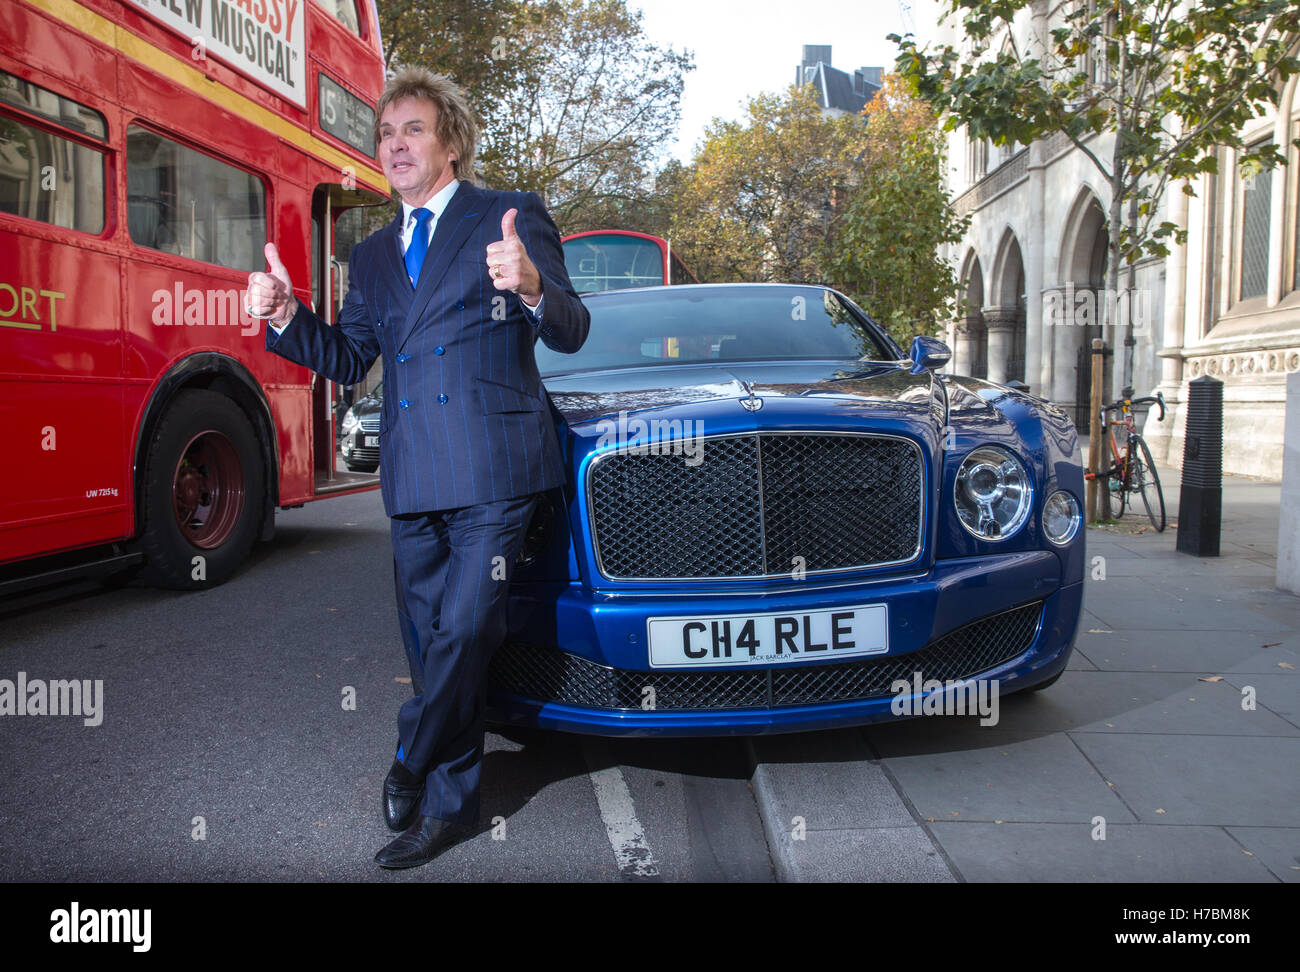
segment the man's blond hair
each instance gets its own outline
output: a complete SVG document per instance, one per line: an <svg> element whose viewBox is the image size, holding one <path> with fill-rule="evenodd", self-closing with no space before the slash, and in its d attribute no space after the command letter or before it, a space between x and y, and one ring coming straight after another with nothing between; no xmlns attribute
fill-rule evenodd
<svg viewBox="0 0 1300 972"><path fill-rule="evenodd" d="M473 180L478 137L478 127L462 89L448 77L419 66L401 67L388 81L378 101L375 119L375 141L379 144L381 117L390 103L407 98L421 99L433 104L437 112L436 135L445 148L455 153L457 157L452 163L457 179Z"/></svg>

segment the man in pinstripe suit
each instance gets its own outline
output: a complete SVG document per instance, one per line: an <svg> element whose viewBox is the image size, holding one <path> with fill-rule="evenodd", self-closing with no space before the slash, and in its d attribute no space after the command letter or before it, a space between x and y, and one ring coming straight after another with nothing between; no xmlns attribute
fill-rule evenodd
<svg viewBox="0 0 1300 972"><path fill-rule="evenodd" d="M380 428L382 496L392 529L398 614L415 693L398 714L399 747L382 792L384 821L401 834L375 856L381 867L397 868L421 865L471 832L478 818L487 664L506 633L506 584L539 494L565 481L556 433L532 352L538 338L557 351L573 353L586 339L590 319L565 270L558 232L536 194L480 190L470 182L478 132L461 92L448 78L410 67L392 78L380 99L376 131L381 166L403 203L400 217L353 248L348 289L337 327L330 327L297 300L273 243L266 246L270 272L249 275L249 312L268 317L266 348L344 385L359 382L376 358L383 355L385 390Z"/></svg>

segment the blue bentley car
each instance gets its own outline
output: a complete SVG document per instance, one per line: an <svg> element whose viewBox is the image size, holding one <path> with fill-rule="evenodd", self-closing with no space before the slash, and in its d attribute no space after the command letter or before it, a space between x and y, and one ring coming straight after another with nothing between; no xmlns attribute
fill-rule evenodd
<svg viewBox="0 0 1300 972"><path fill-rule="evenodd" d="M869 723L924 711L922 695L994 682L1001 693L1048 686L1064 671L1076 634L1083 592L1082 469L1076 431L1063 410L1029 394L986 381L939 374L949 350L935 339L916 338L907 354L853 303L833 290L811 286L730 284L647 288L586 295L591 334L579 353L564 356L537 344L538 366L552 402L570 473L568 486L544 497L513 576L509 637L491 664L490 717L494 722L611 735L695 735L801 731Z"/></svg>

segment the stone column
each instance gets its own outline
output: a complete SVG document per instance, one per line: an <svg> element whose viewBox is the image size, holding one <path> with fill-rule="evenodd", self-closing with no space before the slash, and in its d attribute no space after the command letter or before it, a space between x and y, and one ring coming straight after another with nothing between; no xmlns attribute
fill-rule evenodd
<svg viewBox="0 0 1300 972"><path fill-rule="evenodd" d="M955 349L956 363L953 369L954 374L968 376L972 374L976 357L975 344L982 329L982 321L979 313L967 315L956 329L957 340Z"/></svg>
<svg viewBox="0 0 1300 972"><path fill-rule="evenodd" d="M988 334L988 381L1003 383L1007 380L1007 367L1012 348L1012 330L1019 322L1018 308L1014 306L985 308L983 315Z"/></svg>
<svg viewBox="0 0 1300 972"><path fill-rule="evenodd" d="M1071 284L1063 284L1059 289L1062 310L1058 320L1052 330L1054 348L1051 393L1049 398L1060 406L1073 406L1077 404L1078 375L1077 370L1079 348L1086 329L1077 322L1074 299L1077 289Z"/></svg>
<svg viewBox="0 0 1300 972"><path fill-rule="evenodd" d="M953 354L948 371L954 375L967 375L969 370L966 358L967 345L966 340L967 330L964 317L953 324L951 328L951 347Z"/></svg>
<svg viewBox="0 0 1300 972"><path fill-rule="evenodd" d="M1291 266L1285 266L1278 256L1284 253L1288 208L1295 206L1294 199L1289 197L1286 191L1290 166L1276 166L1272 172L1263 173L1256 178L1271 177L1269 267L1266 291L1267 305L1271 308L1277 305L1287 290L1292 272ZM1286 148L1290 143L1292 120L1292 106L1297 86L1297 77L1292 75L1284 88L1274 123L1273 144L1282 148L1284 155L1290 155Z"/></svg>
<svg viewBox="0 0 1300 972"><path fill-rule="evenodd" d="M1050 332L1044 321L1042 296L1046 275L1045 184L1044 140L1038 139L1029 145L1029 181L1027 189L1029 202L1028 237L1021 250L1025 280L1025 352L1024 379L1034 394L1048 397L1051 387L1047 382L1051 359ZM1035 31L1040 38L1046 37L1047 4L1034 9Z"/></svg>
<svg viewBox="0 0 1300 972"><path fill-rule="evenodd" d="M1175 433L1182 425L1181 395L1184 363L1183 353L1187 311L1188 255L1186 245L1170 243L1170 255L1166 259L1166 275L1163 322L1152 322L1163 327L1162 349L1157 353L1161 360L1161 379L1158 388L1166 400L1167 412L1164 422L1158 422L1159 408L1152 409L1142 433L1157 464L1181 466L1181 448L1174 448ZM1188 228L1189 198L1177 184L1167 195L1169 220L1184 229ZM1137 390L1138 395L1150 394L1144 390Z"/></svg>
<svg viewBox="0 0 1300 972"><path fill-rule="evenodd" d="M1286 385L1286 397L1283 464L1276 571L1276 586L1283 590L1300 594L1300 372L1288 374Z"/></svg>

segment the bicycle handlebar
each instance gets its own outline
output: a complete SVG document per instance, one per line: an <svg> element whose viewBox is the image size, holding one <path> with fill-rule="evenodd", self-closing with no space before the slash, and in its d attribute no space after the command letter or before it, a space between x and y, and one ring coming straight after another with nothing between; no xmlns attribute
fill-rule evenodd
<svg viewBox="0 0 1300 972"><path fill-rule="evenodd" d="M1166 414L1165 403L1161 391L1154 396L1139 398L1132 398L1127 400L1128 406L1147 404L1155 404L1159 406L1159 415L1157 421L1163 422ZM1106 424L1106 413L1113 411L1122 411L1126 401L1122 399L1102 407L1102 423L1104 428Z"/></svg>

